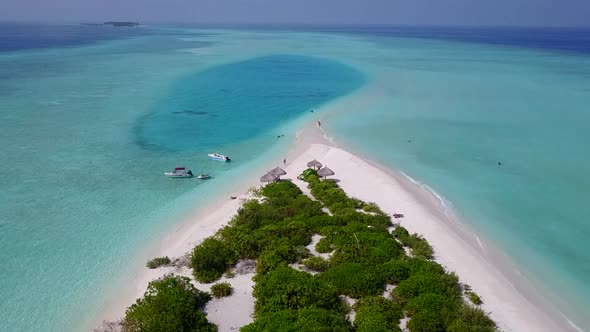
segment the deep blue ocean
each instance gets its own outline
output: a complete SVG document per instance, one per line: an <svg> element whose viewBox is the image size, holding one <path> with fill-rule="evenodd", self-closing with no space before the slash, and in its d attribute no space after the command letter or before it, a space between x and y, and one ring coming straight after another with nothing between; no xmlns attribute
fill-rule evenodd
<svg viewBox="0 0 590 332"><path fill-rule="evenodd" d="M590 28L519 28L497 27L396 27L384 26L382 27L361 27L322 29L320 31L333 32L339 32L362 35L389 37L418 38L436 40L446 40L471 43L510 46L556 51L590 54Z"/></svg>
<svg viewBox="0 0 590 332"><path fill-rule="evenodd" d="M29 24L16 24L0 23L0 52L53 47L65 47L96 43L100 41L125 38L149 33L144 29L124 28L117 28L110 26L63 25Z"/></svg>
<svg viewBox="0 0 590 332"><path fill-rule="evenodd" d="M451 26L405 26L361 25L339 26L313 25L302 26L294 25L222 25L218 27L259 31L296 31L319 32L374 37L395 37L416 39L441 40L494 45L511 46L554 51L590 54L590 28L583 27L577 28L562 27L558 28L532 27L473 27Z"/></svg>
<svg viewBox="0 0 590 332"><path fill-rule="evenodd" d="M584 307L590 304L590 263L588 209L590 155L583 146L590 138L586 128L590 115L590 29L426 27L296 27L290 26L258 27L142 26L134 28L116 28L107 26L0 24L0 261L0 331L72 331L89 328L132 272L144 265L143 250L173 229L182 213L197 209L258 167L279 160L312 108L326 117L326 129L337 141L387 166L398 169L428 185L450 201L473 228L510 255L525 276L538 284L572 321L585 328ZM178 165L213 174L214 182L172 181L160 175ZM229 154L236 163L222 164L207 160L209 151ZM497 168L498 159L506 166Z"/></svg>

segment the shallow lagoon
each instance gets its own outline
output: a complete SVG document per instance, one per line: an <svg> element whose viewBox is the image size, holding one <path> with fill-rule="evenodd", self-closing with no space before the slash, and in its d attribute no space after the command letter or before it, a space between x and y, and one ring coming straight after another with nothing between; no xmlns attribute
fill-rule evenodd
<svg viewBox="0 0 590 332"><path fill-rule="evenodd" d="M0 254L5 264L0 273L0 291L7 300L0 304L1 330L72 330L89 324L117 287L144 264L142 252L176 225L185 211L205 205L257 168L281 159L302 119L319 106L326 128L340 142L387 166L398 168L435 189L456 207L465 221L512 257L523 275L545 289L553 287L563 293L550 299L563 307L564 313L584 323L581 312L571 307L586 308L588 296L588 226L584 220L589 212L583 200L589 180L586 171L590 158L584 149L588 116L584 109L590 99L589 60L584 56L508 47L419 39L288 32L198 31L188 28L182 31L166 30L166 34L103 42L74 48L15 52L0 55L0 134L3 138L0 201ZM170 180L158 175L180 164L214 174L215 180L207 183ZM279 72L260 72L264 79L249 87L256 66L272 67L272 60L281 60L291 58ZM204 154L212 150L231 155L237 163L225 164L209 161ZM313 82L281 76L312 67L308 73ZM234 114L232 110L247 106L260 114L254 119ZM193 125L205 124L204 119L231 131L209 131L211 126L192 131ZM246 97L254 91L270 98L256 108L256 98ZM308 95L310 88L327 90L321 95ZM223 89L245 92L230 98ZM340 80L320 80L336 75ZM266 93L276 87L281 94ZM264 81L277 79L279 86Z"/></svg>
<svg viewBox="0 0 590 332"><path fill-rule="evenodd" d="M116 283L144 263L134 261L139 251L153 243L179 221L182 214L217 197L255 160L262 159L270 151L285 150L294 132L282 133L280 128L330 100L349 93L363 84L364 76L351 67L326 59L302 56L276 55L209 63L192 53L178 51L181 46L193 49L196 41L182 41L175 36L155 50L149 35L134 39L119 40L70 49L49 49L0 55L2 74L1 85L12 89L2 97L0 129L3 138L2 154L0 220L0 253L4 267L0 273L0 289L4 301L0 304L1 330L52 331L73 330L90 323ZM178 165L210 173L214 179L208 182L164 178L163 173ZM206 153L214 151L229 154L235 163L225 164L209 160ZM152 38L162 43L163 36L157 35ZM280 141L276 136L286 134Z"/></svg>

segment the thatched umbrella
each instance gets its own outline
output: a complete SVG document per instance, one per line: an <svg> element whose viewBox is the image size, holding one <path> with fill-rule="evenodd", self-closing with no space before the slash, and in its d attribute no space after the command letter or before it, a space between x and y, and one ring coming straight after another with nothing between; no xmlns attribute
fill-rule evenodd
<svg viewBox="0 0 590 332"><path fill-rule="evenodd" d="M331 176L335 174L334 171L333 171L326 166L322 168L317 172L319 176L326 178L327 176Z"/></svg>
<svg viewBox="0 0 590 332"><path fill-rule="evenodd" d="M261 182L273 182L277 180L278 178L278 177L274 175L269 172L270 173L267 173L263 176L260 179Z"/></svg>
<svg viewBox="0 0 590 332"><path fill-rule="evenodd" d="M307 163L307 167L320 169L322 166L322 164L318 161L315 159Z"/></svg>
<svg viewBox="0 0 590 332"><path fill-rule="evenodd" d="M277 166L277 167L270 171L268 172L271 174L277 177L278 178L280 178L280 176L288 174L286 172L286 171Z"/></svg>

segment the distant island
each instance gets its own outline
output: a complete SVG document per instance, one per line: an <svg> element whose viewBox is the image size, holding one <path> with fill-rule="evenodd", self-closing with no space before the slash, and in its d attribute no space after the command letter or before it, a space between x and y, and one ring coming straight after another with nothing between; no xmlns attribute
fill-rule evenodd
<svg viewBox="0 0 590 332"><path fill-rule="evenodd" d="M141 25L137 22L129 22L109 21L111 22L97 23L82 23L82 25L98 26L111 25L109 26L120 27L133 27Z"/></svg>

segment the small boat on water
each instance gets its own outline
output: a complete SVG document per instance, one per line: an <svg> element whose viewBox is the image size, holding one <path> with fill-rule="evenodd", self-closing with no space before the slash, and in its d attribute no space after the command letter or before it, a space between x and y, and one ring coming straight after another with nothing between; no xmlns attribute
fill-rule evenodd
<svg viewBox="0 0 590 332"><path fill-rule="evenodd" d="M228 157L220 154L215 153L211 153L207 155L214 160L222 161L226 162L230 162L232 160Z"/></svg>
<svg viewBox="0 0 590 332"><path fill-rule="evenodd" d="M191 170L188 170L184 167L176 167L173 172L168 172L164 173L165 176L177 178L184 178L193 177L193 174Z"/></svg>
<svg viewBox="0 0 590 332"><path fill-rule="evenodd" d="M210 179L211 177L210 175L205 173L202 173L198 175L197 178L200 179Z"/></svg>

